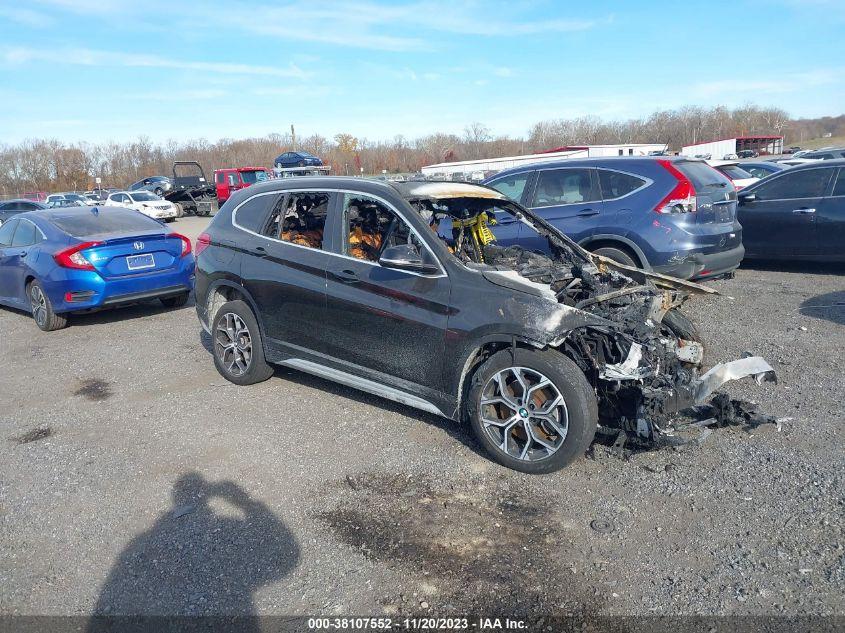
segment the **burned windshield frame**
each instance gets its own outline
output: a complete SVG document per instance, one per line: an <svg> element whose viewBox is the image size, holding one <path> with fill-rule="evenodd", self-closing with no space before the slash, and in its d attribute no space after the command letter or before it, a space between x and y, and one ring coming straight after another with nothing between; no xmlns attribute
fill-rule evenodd
<svg viewBox="0 0 845 633"><path fill-rule="evenodd" d="M548 239L552 250L564 250L568 249L585 262L591 261L590 253L546 221L518 203L507 198L474 196L459 196L440 198L421 196L407 198L409 204L436 232L439 237L448 243L453 238L444 236L437 230L441 219L448 217L459 219L468 219L484 211L494 217L496 211L504 211L539 235ZM458 262L466 264L463 259L450 249L450 255ZM495 225L492 225L492 231L495 236ZM475 213L468 213L471 209Z"/></svg>

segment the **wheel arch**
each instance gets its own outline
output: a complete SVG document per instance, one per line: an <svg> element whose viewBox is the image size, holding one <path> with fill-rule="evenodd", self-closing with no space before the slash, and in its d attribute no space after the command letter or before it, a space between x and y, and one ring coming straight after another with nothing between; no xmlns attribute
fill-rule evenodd
<svg viewBox="0 0 845 633"><path fill-rule="evenodd" d="M464 356L456 387L456 409L451 417L456 420L462 420L464 404L472 381L472 377L480 366L491 356L496 353L510 348L541 349L540 345L524 337L500 334L488 336L474 343L468 354Z"/></svg>
<svg viewBox="0 0 845 633"><path fill-rule="evenodd" d="M651 270L651 266L644 252L635 242L628 238L620 235L612 234L598 234L587 237L578 244L590 251L605 246L618 248L621 247L631 253L640 262L640 267L646 270Z"/></svg>
<svg viewBox="0 0 845 633"><path fill-rule="evenodd" d="M265 340L264 331L264 325L256 301L245 287L231 279L219 279L211 284L206 294L205 302L206 320L210 331L214 318L222 305L229 301L242 300L248 304L253 313L258 324L262 340Z"/></svg>

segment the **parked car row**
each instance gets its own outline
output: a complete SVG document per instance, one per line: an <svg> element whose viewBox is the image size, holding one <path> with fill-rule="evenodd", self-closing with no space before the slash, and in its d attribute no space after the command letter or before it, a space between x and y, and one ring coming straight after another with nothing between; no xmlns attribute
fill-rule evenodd
<svg viewBox="0 0 845 633"><path fill-rule="evenodd" d="M746 254L756 257L842 257L845 160L823 161L779 171L737 192L728 175L697 159L658 156L570 160L523 166L491 176L486 186L452 182L380 182L357 178L277 179L233 191L192 249L192 242L149 215L159 198L147 190L111 193L106 206L43 208L19 212L0 225L0 303L30 311L41 330L61 329L72 312L158 299L166 306L183 306L196 282L196 314L209 334L215 366L226 379L241 386L270 378L273 363L295 368L456 420L468 418L481 444L498 463L527 472L549 472L567 465L587 448L599 424L652 441L673 429L653 424L643 410L661 419L693 404L701 404L727 377L768 376L772 368L759 357L719 365L702 376L703 346L693 325L678 309L688 295L713 291L676 277L705 278L732 272Z"/></svg>

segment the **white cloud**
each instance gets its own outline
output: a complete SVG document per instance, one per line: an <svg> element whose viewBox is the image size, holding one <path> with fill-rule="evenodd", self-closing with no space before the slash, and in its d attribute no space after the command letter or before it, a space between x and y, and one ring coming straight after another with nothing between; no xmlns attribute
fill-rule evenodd
<svg viewBox="0 0 845 633"><path fill-rule="evenodd" d="M107 67L166 68L180 70L190 70L211 73L242 75L254 75L305 78L308 74L292 63L280 67L222 62L199 62L173 59L155 55L137 54L80 48L58 49L37 49L22 47L0 48L0 61L8 65L19 65L31 62L43 62L60 65L73 65Z"/></svg>
<svg viewBox="0 0 845 633"><path fill-rule="evenodd" d="M370 1L346 0L325 4L289 3L282 6L261 7L254 4L226 13L226 23L248 32L294 40L308 41L359 48L400 52L431 49L433 45L431 38L418 35L419 30L450 34L505 37L581 31L593 28L608 21L610 17L597 20L554 19L544 20L520 20L518 14L511 13L499 18L487 4L472 3L464 4L439 0L424 0L407 4L378 4Z"/></svg>
<svg viewBox="0 0 845 633"><path fill-rule="evenodd" d="M775 78L752 78L746 79L730 78L694 84L691 88L692 94L700 98L716 98L727 95L739 95L752 96L756 94L777 94L792 93L814 87L836 84L845 78L845 68L836 68L832 69L821 69L804 72L798 72L784 73Z"/></svg>
<svg viewBox="0 0 845 633"><path fill-rule="evenodd" d="M5 18L23 25L38 28L45 28L51 26L55 23L54 19L50 16L27 8L0 6L0 19Z"/></svg>

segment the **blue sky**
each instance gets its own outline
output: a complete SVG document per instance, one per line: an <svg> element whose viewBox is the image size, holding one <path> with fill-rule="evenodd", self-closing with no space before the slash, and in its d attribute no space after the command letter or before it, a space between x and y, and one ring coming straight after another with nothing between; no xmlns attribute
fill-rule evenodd
<svg viewBox="0 0 845 633"><path fill-rule="evenodd" d="M300 135L348 133L373 140L400 134L410 138L438 131L460 133L469 122L480 121L499 134L523 135L539 119L594 115L605 119L628 118L686 104L736 106L751 102L782 107L796 117L845 113L845 0L582 1L526 0L491 1L425 0L390 2L347 0L245 1L143 0L0 0L0 142L15 142L28 137L49 137L67 141L127 140L144 134L154 140L259 136L287 130L292 122Z"/></svg>

